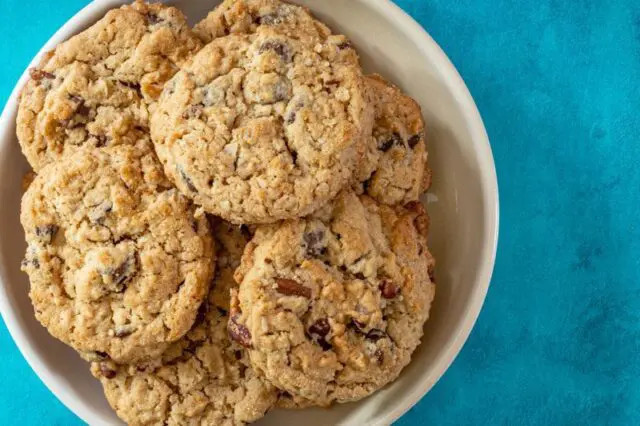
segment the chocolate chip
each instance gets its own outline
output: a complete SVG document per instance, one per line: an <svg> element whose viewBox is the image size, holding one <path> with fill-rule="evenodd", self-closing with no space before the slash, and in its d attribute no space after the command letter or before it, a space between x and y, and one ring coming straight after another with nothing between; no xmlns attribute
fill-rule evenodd
<svg viewBox="0 0 640 426"><path fill-rule="evenodd" d="M276 291L284 295L291 296L299 296L307 298L311 298L311 289L293 280L284 278L277 278L275 279L277 287Z"/></svg>
<svg viewBox="0 0 640 426"><path fill-rule="evenodd" d="M386 299L391 299L395 298L399 294L400 290L398 286L394 284L391 280L385 279L380 283L379 288L383 297Z"/></svg>
<svg viewBox="0 0 640 426"><path fill-rule="evenodd" d="M304 243L303 246L307 255L311 257L317 257L326 254L327 250L323 240L325 233L323 229L318 229L312 231L306 232L303 236Z"/></svg>
<svg viewBox="0 0 640 426"><path fill-rule="evenodd" d="M108 379L113 379L116 375L116 371L110 368L108 364L104 363L100 363L100 371L103 376Z"/></svg>
<svg viewBox="0 0 640 426"><path fill-rule="evenodd" d="M268 40L261 45L258 50L258 53L262 54L263 53L270 50L275 52L276 54L280 56L282 60L286 63L291 62L292 58L289 46L282 42L277 40Z"/></svg>
<svg viewBox="0 0 640 426"><path fill-rule="evenodd" d="M40 264L38 259L34 257L35 258L29 258L25 257L22 261L21 263L22 267L26 268L30 263L35 269L39 269L40 268Z"/></svg>
<svg viewBox="0 0 640 426"><path fill-rule="evenodd" d="M309 331L311 334L315 334L324 337L328 334L331 330L330 324L326 318L321 318L317 320L310 326Z"/></svg>
<svg viewBox="0 0 640 426"><path fill-rule="evenodd" d="M403 143L401 136L398 133L394 132L390 137L390 138L378 144L378 149L384 152L386 152L390 149L395 145L402 145Z"/></svg>
<svg viewBox="0 0 640 426"><path fill-rule="evenodd" d="M366 324L361 322L357 320L352 318L348 325L349 327L354 329L359 332L361 332L366 328Z"/></svg>
<svg viewBox="0 0 640 426"><path fill-rule="evenodd" d="M135 255L129 255L119 266L114 269L106 269L105 274L110 276L113 284L115 285L115 292L121 292L125 290L127 282L132 279L135 274L137 270L137 263Z"/></svg>
<svg viewBox="0 0 640 426"><path fill-rule="evenodd" d="M164 20L155 14L151 13L148 13L146 16L149 25L154 25L163 22Z"/></svg>
<svg viewBox="0 0 640 426"><path fill-rule="evenodd" d="M41 241L45 243L51 243L52 240L57 232L59 228L56 224L48 224L46 225L39 226L35 228L35 232Z"/></svg>
<svg viewBox="0 0 640 426"><path fill-rule="evenodd" d="M54 79L55 75L53 74L40 69L35 68L31 68L29 71L30 77L35 81L39 81L43 79Z"/></svg>
<svg viewBox="0 0 640 426"><path fill-rule="evenodd" d="M85 105L85 102L83 98L79 96L75 95L71 95L70 94L69 99L76 104L75 109L75 113L81 116L85 117L89 116L90 112L90 108Z"/></svg>
<svg viewBox="0 0 640 426"><path fill-rule="evenodd" d="M126 326L117 326L114 331L114 336L118 338L122 338L131 335L135 330L134 326L128 325L124 325Z"/></svg>
<svg viewBox="0 0 640 426"><path fill-rule="evenodd" d="M236 350L235 352L234 350L234 355L236 360L240 360L241 359L243 354L242 351L238 350Z"/></svg>
<svg viewBox="0 0 640 426"><path fill-rule="evenodd" d="M311 325L308 330L309 335L313 341L317 344L322 347L324 351L331 349L331 343L327 342L326 337L331 330L330 324L326 318L320 318Z"/></svg>
<svg viewBox="0 0 640 426"><path fill-rule="evenodd" d="M82 103L78 105L75 112L79 115L83 117L88 117L90 114L90 108L84 104L84 101L82 101Z"/></svg>
<svg viewBox="0 0 640 426"><path fill-rule="evenodd" d="M387 335L384 331L377 329L372 329L366 334L366 338L370 340L375 342L383 338L387 337Z"/></svg>
<svg viewBox="0 0 640 426"><path fill-rule="evenodd" d="M107 145L107 143L110 139L108 136L104 135L92 135L96 140L95 146L98 147L103 147Z"/></svg>
<svg viewBox="0 0 640 426"><path fill-rule="evenodd" d="M246 348L252 348L251 338L251 334L249 330L243 325L238 322L240 314L236 314L232 315L228 323L227 327L230 338Z"/></svg>
<svg viewBox="0 0 640 426"><path fill-rule="evenodd" d="M193 118L198 119L202 116L203 112L203 104L195 104L197 105L192 105L188 107L186 111L183 114L183 118L186 119Z"/></svg>
<svg viewBox="0 0 640 426"><path fill-rule="evenodd" d="M363 273L359 272L355 274L355 278L362 280L364 280L366 278Z"/></svg>
<svg viewBox="0 0 640 426"><path fill-rule="evenodd" d="M348 41L345 41L337 45L338 49L343 50L347 49L351 49L353 48L352 44Z"/></svg>
<svg viewBox="0 0 640 426"><path fill-rule="evenodd" d="M421 136L419 135L414 135L410 137L408 141L408 146L412 149L420 142L421 138Z"/></svg>
<svg viewBox="0 0 640 426"><path fill-rule="evenodd" d="M118 80L118 82L124 86L139 92L141 91L141 87L139 83L126 81L122 80Z"/></svg>
<svg viewBox="0 0 640 426"><path fill-rule="evenodd" d="M192 181L187 175L184 171L184 170L181 166L177 166L177 170L180 175L181 178L186 185L189 190L193 192L197 192L197 190Z"/></svg>

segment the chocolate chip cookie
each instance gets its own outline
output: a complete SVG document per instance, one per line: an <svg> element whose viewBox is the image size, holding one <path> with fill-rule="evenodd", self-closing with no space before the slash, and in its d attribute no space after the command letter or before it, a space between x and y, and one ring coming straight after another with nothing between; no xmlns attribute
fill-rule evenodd
<svg viewBox="0 0 640 426"><path fill-rule="evenodd" d="M225 222L217 221L215 230L218 252L216 275L208 300L201 307L199 317L195 326L184 338L174 344L158 359L136 366L119 366L109 362L96 362L92 364L92 372L102 383L108 400L119 416L130 425L162 424L167 425L239 425L252 422L262 417L275 402L278 394L277 390L254 373L250 366L243 348L238 344L229 340L227 332L229 301L229 289L235 286L232 273L239 263L242 250L247 241L247 234L245 230Z"/></svg>
<svg viewBox="0 0 640 426"><path fill-rule="evenodd" d="M324 40L332 33L323 23L315 19L305 7L278 0L225 0L208 14L206 18L195 25L194 31L206 44L216 38L232 34L247 34L254 33L261 26L267 26L273 29L277 33L309 43L315 44L318 40Z"/></svg>
<svg viewBox="0 0 640 426"><path fill-rule="evenodd" d="M232 338L247 348L254 369L282 390L320 405L358 400L370 394L396 378L409 361L420 340L434 294L433 271L434 262L427 247L428 218L421 203L413 203L403 207L380 204L369 197L348 192L307 218L260 226L245 250L241 265L236 272L236 280L240 282L239 291L232 299L229 328Z"/></svg>
<svg viewBox="0 0 640 426"><path fill-rule="evenodd" d="M201 47L201 42L189 28L183 14L175 8L138 1L133 4L109 11L103 18L83 32L62 43L44 56L37 68L30 70L30 78L23 89L20 97L17 121L17 134L22 149L32 167L37 171L46 165L83 147L97 147L134 143L148 133L149 110L160 94L164 84L192 54Z"/></svg>
<svg viewBox="0 0 640 426"><path fill-rule="evenodd" d="M263 26L250 35L231 35L216 39L202 49L166 86L151 121L152 138L166 173L179 189L208 211L234 223L267 223L308 214L333 198L344 187L351 184L354 170L364 148L363 128L371 124L369 107L365 100L365 89L358 61L332 60L341 55L341 37L330 37L312 48L297 40L278 34Z"/></svg>
<svg viewBox="0 0 640 426"><path fill-rule="evenodd" d="M150 145L141 142L136 145L123 145L101 149L82 150L42 169L23 196L21 218L28 245L22 268L28 274L31 284L30 294L36 317L52 335L71 346L88 359L111 359L117 362L131 362L159 355L172 342L180 338L191 328L202 300L206 297L212 273L214 249L208 222L204 214L198 214L189 201L170 186Z"/></svg>
<svg viewBox="0 0 640 426"><path fill-rule="evenodd" d="M362 188L366 193L380 202L391 205L401 205L419 200L420 196L429 188L431 181L431 173L427 166L427 151L425 141L425 127L421 109L417 102L404 93L397 87L387 82L379 74L365 77L375 112L373 131L370 138L364 160L360 165L357 174L358 181L363 182Z"/></svg>

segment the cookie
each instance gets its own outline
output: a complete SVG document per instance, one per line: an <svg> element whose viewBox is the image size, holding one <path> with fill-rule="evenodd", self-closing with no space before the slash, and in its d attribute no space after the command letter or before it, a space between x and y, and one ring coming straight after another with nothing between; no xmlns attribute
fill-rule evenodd
<svg viewBox="0 0 640 426"><path fill-rule="evenodd" d="M313 44L328 37L332 33L323 23L315 19L305 7L278 0L225 0L213 10L201 21L195 25L194 31L206 44L216 38L232 34L248 34L255 33L260 26L267 26L279 34Z"/></svg>
<svg viewBox="0 0 640 426"><path fill-rule="evenodd" d="M364 148L363 129L370 121L361 71L357 61L332 60L342 56L341 37L331 37L313 48L261 26L253 35L231 35L216 39L202 49L166 86L151 122L151 132L154 144L167 174L180 190L209 212L236 224L267 223L308 214L333 198L343 188L353 182L353 172Z"/></svg>
<svg viewBox="0 0 640 426"><path fill-rule="evenodd" d="M239 291L232 299L230 329L233 338L248 349L253 368L275 385L295 397L320 405L361 399L395 379L408 363L421 338L435 290L432 276L434 263L427 247L428 218L421 203L413 203L404 207L379 204L369 197L344 193L332 204L304 219L286 221L276 225L260 226L245 250L241 265L236 272L236 280L240 282Z"/></svg>
<svg viewBox="0 0 640 426"><path fill-rule="evenodd" d="M37 68L30 70L30 78L21 92L17 120L17 135L24 154L33 168L38 171L46 165L74 152L83 147L99 147L123 144L134 144L148 133L150 109L161 93L164 84L192 54L201 47L201 42L190 29L183 14L175 8L139 2L109 11L103 18L83 32L58 45L55 50L46 53Z"/></svg>
<svg viewBox="0 0 640 426"><path fill-rule="evenodd" d="M83 150L43 168L29 187L22 200L21 219L28 245L22 268L28 275L31 283L30 294L36 317L52 335L77 350L86 358L131 362L159 355L169 344L183 336L190 328L196 317L198 306L206 296L211 278L214 249L208 223L204 214L197 215L191 203L170 186L150 145L142 142L137 145L123 145L101 149Z"/></svg>
<svg viewBox="0 0 640 426"><path fill-rule="evenodd" d="M425 141L425 127L421 109L417 102L378 75L366 76L366 81L375 112L373 130L367 146L365 157L358 170L357 177L364 192L380 202L389 205L401 205L419 200L420 196L429 188L431 181L431 173L427 166L427 151Z"/></svg>
<svg viewBox="0 0 640 426"><path fill-rule="evenodd" d="M227 332L229 297L229 289L234 286L233 271L239 262L243 247L247 241L247 234L239 227L223 222L218 222L215 229L218 251L216 274L208 300L201 307L199 320L191 331L156 360L137 366L120 366L107 362L96 362L92 364L92 373L102 382L108 401L122 419L131 425L239 425L252 422L262 417L275 402L278 394L277 390L254 373L241 346L229 340Z"/></svg>

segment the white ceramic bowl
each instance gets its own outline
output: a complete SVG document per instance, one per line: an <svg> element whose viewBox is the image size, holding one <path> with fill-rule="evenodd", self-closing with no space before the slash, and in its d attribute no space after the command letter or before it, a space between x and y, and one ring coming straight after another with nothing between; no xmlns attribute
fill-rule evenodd
<svg viewBox="0 0 640 426"><path fill-rule="evenodd" d="M386 425L397 419L426 394L453 361L467 338L482 306L489 284L496 253L498 226L498 198L496 174L488 139L477 109L464 83L444 53L419 25L388 0L295 0L307 6L335 30L349 36L359 51L366 71L378 72L397 84L421 103L427 124L430 162L434 176L433 188L426 198L432 220L431 246L437 261L437 292L431 318L425 327L425 336L411 363L396 382L363 401L335 407L329 410L314 409L297 412L272 411L259 423L263 425L300 424L307 426L336 424L353 425ZM104 399L100 385L89 374L87 365L70 349L48 335L35 319L28 297L28 280L19 268L25 247L23 231L19 223L21 180L28 167L14 135L18 93L28 76L25 72L10 97L0 121L0 310L8 328L23 355L39 377L60 400L83 420L91 425L118 424L117 418ZM39 52L44 52L93 23L109 9L123 2L116 0L96 0L68 21ZM182 9L194 24L220 1L183 0L172 2Z"/></svg>

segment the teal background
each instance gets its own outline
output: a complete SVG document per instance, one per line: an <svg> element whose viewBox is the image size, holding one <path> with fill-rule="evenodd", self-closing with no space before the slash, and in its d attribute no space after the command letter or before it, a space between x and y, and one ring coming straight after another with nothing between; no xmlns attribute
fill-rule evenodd
<svg viewBox="0 0 640 426"><path fill-rule="evenodd" d="M636 0L589 1L572 0L504 1L492 0L397 0L398 4L423 25L447 53L464 78L477 103L488 130L498 170L501 204L500 244L494 278L481 316L462 352L435 388L398 422L402 425L426 424L435 425L625 425L640 424L640 231L639 227L640 151L640 3ZM87 1L0 0L0 104L4 103L22 70L51 34ZM0 327L0 425L73 425L81 422L55 399L27 366L2 323Z"/></svg>

